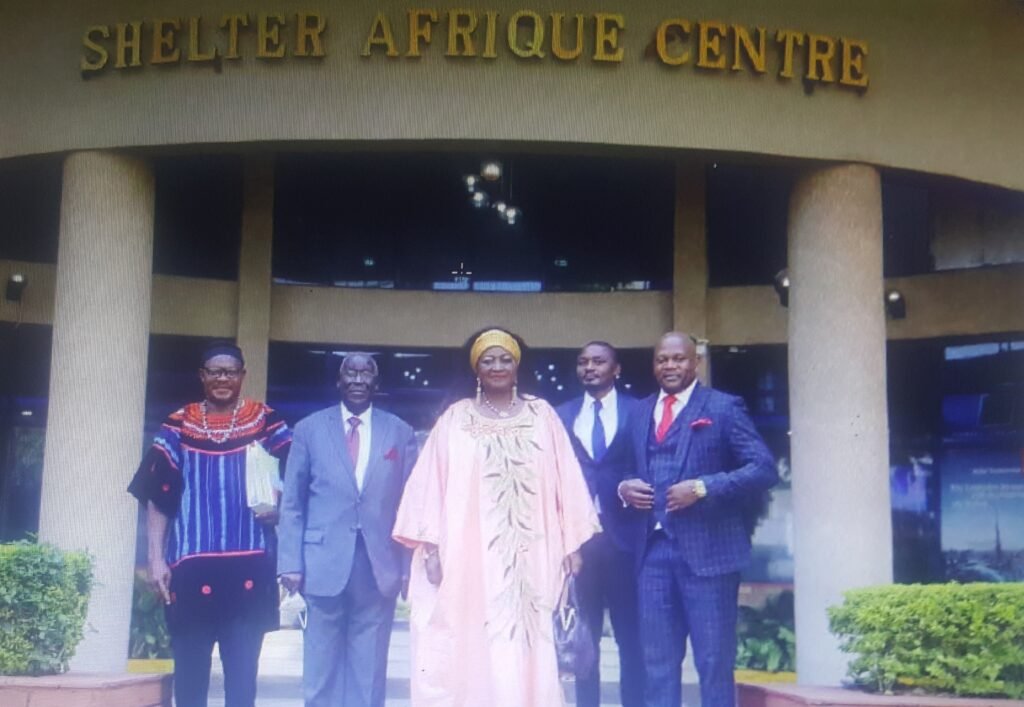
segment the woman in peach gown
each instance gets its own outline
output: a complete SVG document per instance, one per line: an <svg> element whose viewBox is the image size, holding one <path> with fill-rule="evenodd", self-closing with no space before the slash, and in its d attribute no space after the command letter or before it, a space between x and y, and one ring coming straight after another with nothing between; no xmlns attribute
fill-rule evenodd
<svg viewBox="0 0 1024 707"><path fill-rule="evenodd" d="M478 398L457 401L443 413L431 433L406 486L394 530L394 539L414 550L409 584L413 707L554 707L564 704L552 635L552 615L566 572L580 570L579 547L601 528L569 439L555 411L544 400L518 396L516 380L522 350L516 339L502 330L488 330L475 339L469 359L478 379Z"/></svg>

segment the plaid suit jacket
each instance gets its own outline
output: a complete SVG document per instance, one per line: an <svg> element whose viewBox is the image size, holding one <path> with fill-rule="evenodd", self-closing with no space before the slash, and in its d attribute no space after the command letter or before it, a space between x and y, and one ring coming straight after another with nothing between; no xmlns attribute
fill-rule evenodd
<svg viewBox="0 0 1024 707"><path fill-rule="evenodd" d="M753 424L741 399L698 384L689 402L673 423L679 430L674 451L676 481L702 479L709 494L690 507L668 514L668 531L674 539L680 554L695 574L702 576L714 576L740 571L750 560L750 538L744 517L765 492L779 481L774 459ZM632 419L631 429L638 476L653 485L654 481L649 463L648 445L653 433L653 418L657 394L642 400ZM638 563L642 561L646 536L636 551ZM649 513L648 528L654 529L653 513Z"/></svg>

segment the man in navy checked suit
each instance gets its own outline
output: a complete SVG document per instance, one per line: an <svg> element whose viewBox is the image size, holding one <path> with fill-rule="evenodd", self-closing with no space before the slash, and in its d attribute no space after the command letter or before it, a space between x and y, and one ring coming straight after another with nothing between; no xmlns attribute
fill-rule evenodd
<svg viewBox="0 0 1024 707"><path fill-rule="evenodd" d="M644 666L639 637L634 551L645 530L645 515L637 510L624 507L617 495L618 482L632 474L634 459L629 431L629 420L638 404L635 399L616 390L615 382L621 371L615 348L605 342L595 341L585 345L578 354L576 373L586 393L558 407L557 411L568 432L599 514L604 532L595 536L582 547L583 568L576 581L583 615L591 628L596 645L600 642L606 605L609 611L620 660L620 695L622 707L643 707ZM576 704L580 707L597 707L600 703L600 672L596 665L589 675L576 675Z"/></svg>
<svg viewBox="0 0 1024 707"><path fill-rule="evenodd" d="M681 670L687 636L692 642L703 707L734 707L737 602L740 571L750 559L750 542L745 515L756 499L779 480L772 455L756 431L740 399L700 385L695 378L700 359L693 338L677 331L663 335L654 352L654 374L661 392L642 401L632 424L637 478L623 480L618 489L623 502L646 515L646 534L637 544L640 620L647 680L646 707L679 707L681 699Z"/></svg>

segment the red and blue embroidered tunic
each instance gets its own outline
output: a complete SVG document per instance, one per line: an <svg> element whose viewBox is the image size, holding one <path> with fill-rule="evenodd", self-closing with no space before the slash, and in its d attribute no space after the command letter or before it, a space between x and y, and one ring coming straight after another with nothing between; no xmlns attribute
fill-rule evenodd
<svg viewBox="0 0 1024 707"><path fill-rule="evenodd" d="M266 605L273 592L274 607L262 606L268 620L276 611L275 537L272 530L257 521L247 504L245 471L247 446L255 442L283 462L291 443L291 432L279 414L261 402L243 400L234 416L204 416L201 403L190 404L170 415L162 424L128 488L143 503L150 502L170 520L166 557L172 572L172 604L167 618L182 619L185 611L196 619L210 611L241 610L257 595L268 599L256 603Z"/></svg>

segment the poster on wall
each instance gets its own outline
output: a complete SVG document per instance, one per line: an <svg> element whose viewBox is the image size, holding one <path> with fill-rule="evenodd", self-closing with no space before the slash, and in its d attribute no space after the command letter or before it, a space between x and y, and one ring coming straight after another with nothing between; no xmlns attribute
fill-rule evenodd
<svg viewBox="0 0 1024 707"><path fill-rule="evenodd" d="M1024 580L1024 477L1021 448L983 448L965 446L945 449L941 461L942 475L942 544L946 579L964 582L978 581L1001 582Z"/></svg>

